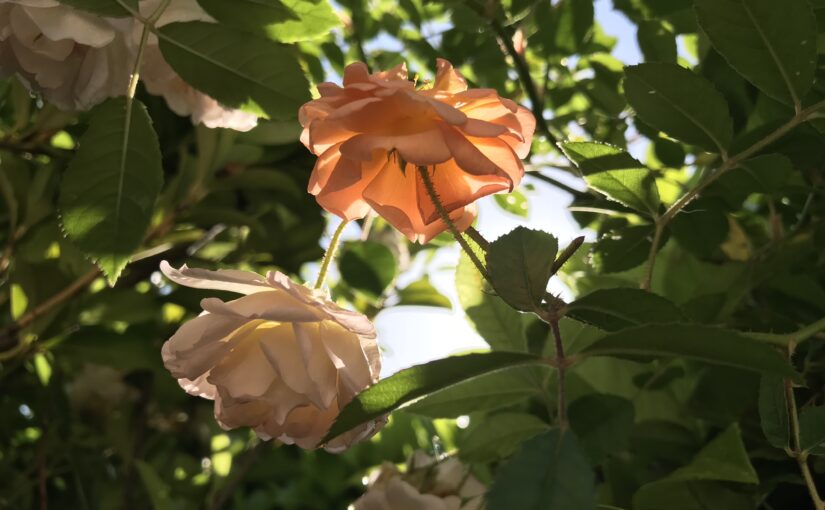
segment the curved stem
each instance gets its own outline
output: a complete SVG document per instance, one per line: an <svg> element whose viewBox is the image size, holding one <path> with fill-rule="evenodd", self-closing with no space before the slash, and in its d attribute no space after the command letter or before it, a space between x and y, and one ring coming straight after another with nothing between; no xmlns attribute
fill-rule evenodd
<svg viewBox="0 0 825 510"><path fill-rule="evenodd" d="M330 266L335 254L343 232L348 223L348 220L342 220L336 229L322 261L321 267L314 286L315 289L320 289L324 283Z"/></svg>
<svg viewBox="0 0 825 510"><path fill-rule="evenodd" d="M441 202L436 191L428 170L426 166L418 166L418 171L428 195L442 220L445 223L455 239L485 279L489 279L487 271L484 265L469 245L466 240L458 229Z"/></svg>

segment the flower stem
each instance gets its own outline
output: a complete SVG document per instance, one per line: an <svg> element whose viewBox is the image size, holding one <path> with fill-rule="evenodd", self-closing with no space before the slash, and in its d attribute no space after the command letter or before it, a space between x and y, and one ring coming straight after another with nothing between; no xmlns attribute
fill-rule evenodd
<svg viewBox="0 0 825 510"><path fill-rule="evenodd" d="M324 283L330 266L340 241L341 236L348 223L348 220L342 220L335 231L322 261L321 267L314 286L315 289L320 289Z"/></svg>
<svg viewBox="0 0 825 510"><path fill-rule="evenodd" d="M441 202L436 191L428 170L426 166L417 166L418 170L428 195L442 220L445 223L455 239L484 278L489 280L488 274L486 268L458 229Z"/></svg>

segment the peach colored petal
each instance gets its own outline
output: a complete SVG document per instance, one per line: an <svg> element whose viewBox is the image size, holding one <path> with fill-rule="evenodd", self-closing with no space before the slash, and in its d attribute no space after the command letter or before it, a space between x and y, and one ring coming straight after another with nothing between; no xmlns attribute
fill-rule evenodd
<svg viewBox="0 0 825 510"><path fill-rule="evenodd" d="M341 153L343 157L367 162L376 159L381 156L377 152L387 153L393 150L397 151L405 161L418 165L430 165L447 161L451 156L450 151L439 130L434 129L408 135L392 136L384 136L368 134L362 134L354 136L341 145Z"/></svg>
<svg viewBox="0 0 825 510"><path fill-rule="evenodd" d="M446 60L439 58L437 61L437 72L435 82L432 90L448 92L453 94L467 90L467 83L461 73L454 69L452 65Z"/></svg>
<svg viewBox="0 0 825 510"><path fill-rule="evenodd" d="M344 71L343 83L345 87L351 84L368 81L369 77L369 70L365 64L360 62L356 62L348 65Z"/></svg>
<svg viewBox="0 0 825 510"><path fill-rule="evenodd" d="M173 268L167 261L160 262L160 268L166 277L178 284L194 288L229 291L244 294L250 294L270 290L265 278L253 272L226 269L217 271L195 268L190 268L185 265L178 269Z"/></svg>

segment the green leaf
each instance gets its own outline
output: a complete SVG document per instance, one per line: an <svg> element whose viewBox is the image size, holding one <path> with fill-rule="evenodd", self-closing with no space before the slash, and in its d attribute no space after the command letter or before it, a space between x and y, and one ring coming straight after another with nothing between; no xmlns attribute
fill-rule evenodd
<svg viewBox="0 0 825 510"><path fill-rule="evenodd" d="M641 20L638 25L637 36L638 43L646 62L659 62L676 64L677 60L677 48L675 34L671 31L661 22L657 20Z"/></svg>
<svg viewBox="0 0 825 510"><path fill-rule="evenodd" d="M152 465L140 459L135 459L135 465L151 502L153 510L173 510L175 506L171 498L171 491L169 486L160 476Z"/></svg>
<svg viewBox="0 0 825 510"><path fill-rule="evenodd" d="M772 0L696 0L695 5L699 23L715 48L734 69L771 97L788 104L799 104L813 84L817 57L817 39L816 18L808 0L785 0L780 5Z"/></svg>
<svg viewBox="0 0 825 510"><path fill-rule="evenodd" d="M719 199L707 198L702 197L688 204L681 213L676 215L668 226L674 237L682 247L700 257L709 257L713 255L721 244L728 238L730 224L722 203Z"/></svg>
<svg viewBox="0 0 825 510"><path fill-rule="evenodd" d="M776 197L782 194L794 173L793 163L785 156L777 154L769 154L746 160L737 167L721 176L709 191L721 194L727 197L732 197L733 205L738 206L752 193L760 193Z"/></svg>
<svg viewBox="0 0 825 510"><path fill-rule="evenodd" d="M357 395L342 411L322 442L327 441L361 424L374 419L418 398L475 377L498 370L517 365L542 364L541 358L526 354L509 352L490 352L450 357L411 367L382 380Z"/></svg>
<svg viewBox="0 0 825 510"><path fill-rule="evenodd" d="M492 285L499 296L513 307L523 311L532 311L539 307L546 292L548 282L552 274L552 268L558 249L558 240L548 233L529 229L520 226L492 242L487 251L487 268Z"/></svg>
<svg viewBox="0 0 825 510"><path fill-rule="evenodd" d="M489 462L510 456L525 441L541 433L549 431L550 427L547 423L532 415L521 413L502 413L484 417L481 423L471 429L460 445L459 455L466 461L482 463Z"/></svg>
<svg viewBox="0 0 825 510"><path fill-rule="evenodd" d="M79 146L64 175L58 202L64 231L80 250L100 267L111 285L115 282L135 250L140 246L151 218L153 207L162 186L163 175L159 143L146 109L139 101L134 101L129 115L125 97L109 100L92 110L88 129L79 141Z"/></svg>
<svg viewBox="0 0 825 510"><path fill-rule="evenodd" d="M817 453L816 449L825 442L825 406L816 406L803 408L799 415L800 437L800 447L805 451L813 450Z"/></svg>
<svg viewBox="0 0 825 510"><path fill-rule="evenodd" d="M565 56L580 52L583 47L588 35L592 32L594 23L594 8L592 0L568 0L562 3L552 6L548 3L545 9L536 9L536 15L538 22L539 34L545 36L537 38L542 41L546 41L545 46L547 55L556 55Z"/></svg>
<svg viewBox="0 0 825 510"><path fill-rule="evenodd" d="M707 482L731 482L745 484L758 484L759 480L744 447L738 425L733 424L710 442L698 453L688 465L678 469L665 478L643 486L633 497L633 507L640 510L658 510L663 508L686 510L720 509L743 510L755 506L748 506L749 498L723 485Z"/></svg>
<svg viewBox="0 0 825 510"><path fill-rule="evenodd" d="M497 194L493 195L496 204L504 210L517 216L524 218L528 216L528 212L529 202L526 196L521 192L515 189L513 192L505 194Z"/></svg>
<svg viewBox="0 0 825 510"><path fill-rule="evenodd" d="M464 309L469 321L478 332L481 337L495 350L525 351L527 347L525 334L522 321L522 314L514 309L489 290L485 290L485 281L466 254L461 254L456 271L456 286L459 302Z"/></svg>
<svg viewBox="0 0 825 510"><path fill-rule="evenodd" d="M518 452L505 464L499 468L494 482L488 494L486 510L595 510L597 502L596 498L595 475L587 459L580 450L573 434L556 429L526 441Z"/></svg>
<svg viewBox="0 0 825 510"><path fill-rule="evenodd" d="M161 50L165 59L186 82L225 105L235 108L244 108L275 119L286 119L295 118L299 107L310 99L309 87L293 51L289 47L218 24L202 22L171 23L158 29Z"/></svg>
<svg viewBox="0 0 825 510"><path fill-rule="evenodd" d="M659 324L673 322L678 322L684 319L679 309L672 303L666 299L653 293L631 288L614 288L598 290L583 296L567 305L567 315L577 320L591 324L607 331L615 331L628 327L653 323Z"/></svg>
<svg viewBox="0 0 825 510"><path fill-rule="evenodd" d="M679 140L696 145L713 152L725 152L730 142L734 131L728 105L724 97L712 84L698 74L674 64L662 63L647 63L634 66L630 66L625 69L625 95L638 116L647 124Z"/></svg>
<svg viewBox="0 0 825 510"><path fill-rule="evenodd" d="M331 29L340 26L340 20L327 0L238 0L227 2L223 0L198 0L200 5L219 22L285 43L309 40L328 34Z"/></svg>
<svg viewBox="0 0 825 510"><path fill-rule="evenodd" d="M480 411L487 411L511 405L523 398L540 395L551 369L549 366L533 365L507 368L466 381L433 393L407 406L404 410L433 418L452 418Z"/></svg>
<svg viewBox="0 0 825 510"><path fill-rule="evenodd" d="M625 329L607 335L581 351L583 355L676 356L703 361L709 363L730 366L752 371L788 377L798 381L800 378L793 368L773 347L742 336L738 332L710 326L683 324L673 324L661 325L653 324Z"/></svg>
<svg viewBox="0 0 825 510"><path fill-rule="evenodd" d="M579 168L588 186L603 194L609 198L639 211L655 215L658 211L660 200L652 172L626 152L617 147L597 142L561 142L560 146L565 155Z"/></svg>
<svg viewBox="0 0 825 510"><path fill-rule="evenodd" d="M346 242L338 262L339 270L343 279L349 286L364 292L374 298L380 297L395 278L397 273L397 267L395 257L390 249L382 243L372 241Z"/></svg>
<svg viewBox="0 0 825 510"><path fill-rule="evenodd" d="M433 286L428 277L423 278L410 284L398 292L399 300L398 305L403 306L407 305L414 306L431 306L452 309L452 304L450 300L442 294Z"/></svg>
<svg viewBox="0 0 825 510"><path fill-rule="evenodd" d="M611 453L625 450L629 446L634 422L635 412L633 403L626 399L611 395L590 394L574 400L570 405L568 410L571 427L580 441L582 448L594 464L599 464Z"/></svg>
<svg viewBox="0 0 825 510"><path fill-rule="evenodd" d="M646 260L650 252L654 227L650 225L635 225L612 231L599 239L593 246L591 256L592 265L600 273L613 273L628 270L638 266Z"/></svg>
<svg viewBox="0 0 825 510"><path fill-rule="evenodd" d="M120 18L126 17L130 17L132 14L118 2L114 0L59 0L60 3L76 9L84 11L100 16ZM127 5L133 12L138 12L138 0L122 0L122 3Z"/></svg>
<svg viewBox="0 0 825 510"><path fill-rule="evenodd" d="M770 444L778 448L788 448L790 440L789 415L784 383L782 377L765 375L761 377L760 382L758 405L761 427Z"/></svg>

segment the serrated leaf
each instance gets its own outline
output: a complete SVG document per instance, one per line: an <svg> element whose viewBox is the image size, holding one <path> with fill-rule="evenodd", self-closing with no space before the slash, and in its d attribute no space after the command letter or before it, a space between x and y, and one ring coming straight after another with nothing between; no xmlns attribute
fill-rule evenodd
<svg viewBox="0 0 825 510"><path fill-rule="evenodd" d="M699 23L715 48L734 69L771 97L788 104L799 104L813 84L817 57L817 39L816 18L808 0L785 0L780 4L772 0L696 0L695 6Z"/></svg>
<svg viewBox="0 0 825 510"><path fill-rule="evenodd" d="M517 365L543 364L542 360L538 357L526 354L509 352L492 352L450 357L411 367L382 380L357 395L341 412L322 442L325 442L357 426L394 410L409 402L426 395L481 375Z"/></svg>
<svg viewBox="0 0 825 510"><path fill-rule="evenodd" d="M88 12L99 16L119 18L128 17L133 15L116 0L59 0L60 3L76 9ZM127 6L134 12L138 12L138 0L121 0L121 2Z"/></svg>
<svg viewBox="0 0 825 510"><path fill-rule="evenodd" d="M652 172L626 152L614 146L596 142L563 142L559 144L564 153L580 170L588 186L603 194L609 198L639 211L655 215L658 211L660 200Z"/></svg>
<svg viewBox="0 0 825 510"><path fill-rule="evenodd" d="M782 377L765 375L761 377L760 382L758 405L761 427L770 444L778 448L788 448L790 439L789 418L788 406L783 379Z"/></svg>
<svg viewBox="0 0 825 510"><path fill-rule="evenodd" d="M328 34L331 29L340 26L340 20L327 0L237 0L230 2L223 0L198 0L199 4L212 16L221 23L264 36L277 41L288 43L309 40Z"/></svg>
<svg viewBox="0 0 825 510"><path fill-rule="evenodd" d="M344 281L351 287L364 292L374 298L380 297L395 278L397 271L397 267L395 257L390 249L383 244L373 241L361 241L359 242L349 242L344 245L338 263L340 273Z"/></svg>
<svg viewBox="0 0 825 510"><path fill-rule="evenodd" d="M807 451L813 450L816 453L824 453L820 451L816 451L825 441L825 406L814 406L802 409L799 416L800 438L800 446L802 450Z"/></svg>
<svg viewBox="0 0 825 510"><path fill-rule="evenodd" d="M786 360L773 347L745 337L734 331L710 326L683 324L651 324L621 330L607 335L581 351L583 356L598 355L668 356L676 356L768 374L778 375L791 378L798 381L801 377Z"/></svg>
<svg viewBox="0 0 825 510"><path fill-rule="evenodd" d="M525 351L527 347L521 314L506 303L490 290L485 289L485 281L466 254L461 254L456 271L456 286L459 302L464 309L468 320L493 350Z"/></svg>
<svg viewBox="0 0 825 510"><path fill-rule="evenodd" d="M469 462L488 462L507 457L513 453L521 443L541 433L549 431L550 427L547 423L532 415L523 413L502 413L485 417L481 423L471 429L460 445L459 456Z"/></svg>
<svg viewBox="0 0 825 510"><path fill-rule="evenodd" d="M548 233L529 229L520 226L492 242L487 250L486 262L491 283L497 293L505 302L522 311L533 311L540 305L545 294L549 280L552 275L552 269L558 249L558 240Z"/></svg>
<svg viewBox="0 0 825 510"><path fill-rule="evenodd" d="M453 418L475 412L492 410L510 405L526 397L539 395L552 367L538 365L507 368L466 381L433 393L405 407L406 411L434 418Z"/></svg>
<svg viewBox="0 0 825 510"><path fill-rule="evenodd" d="M654 323L661 324L685 320L677 306L666 299L650 292L629 288L611 288L598 290L577 299L567 305L567 315L577 320L591 324L607 331L615 331L628 327Z"/></svg>
<svg viewBox="0 0 825 510"><path fill-rule="evenodd" d="M646 63L626 68L624 85L626 97L638 116L647 124L679 140L696 145L713 152L725 152L730 143L734 131L728 105L724 97L711 83L701 76L677 65L665 63Z"/></svg>
<svg viewBox="0 0 825 510"><path fill-rule="evenodd" d="M218 24L202 22L188 22L165 25L157 30L163 56L177 73L189 84L223 104L233 108L243 108L276 119L296 118L299 106L310 99L309 86L293 52L289 47Z"/></svg>
<svg viewBox="0 0 825 510"><path fill-rule="evenodd" d="M140 245L150 222L153 207L161 188L163 176L159 143L146 108L138 101L134 101L129 117L126 98L115 98L97 106L91 113L89 127L80 140L78 149L68 166L60 189L59 206L64 231L86 256L92 259L102 270L111 284L115 282L133 253Z"/></svg>
<svg viewBox="0 0 825 510"><path fill-rule="evenodd" d="M494 482L488 494L486 510L509 510L513 509L526 510L595 510L597 502L596 497L595 475L588 461L579 448L573 433L569 431L563 432L556 429L526 441L512 458L499 468Z"/></svg>
<svg viewBox="0 0 825 510"><path fill-rule="evenodd" d="M398 292L399 301L397 305L402 306L408 305L411 306L429 306L446 308L451 309L452 305L451 301L434 287L428 277L423 278L410 284Z"/></svg>
<svg viewBox="0 0 825 510"><path fill-rule="evenodd" d="M626 449L629 445L633 427L635 414L633 403L626 399L611 395L590 394L579 398L570 403L568 412L571 426L577 437L583 449L594 463L599 464L611 453Z"/></svg>

